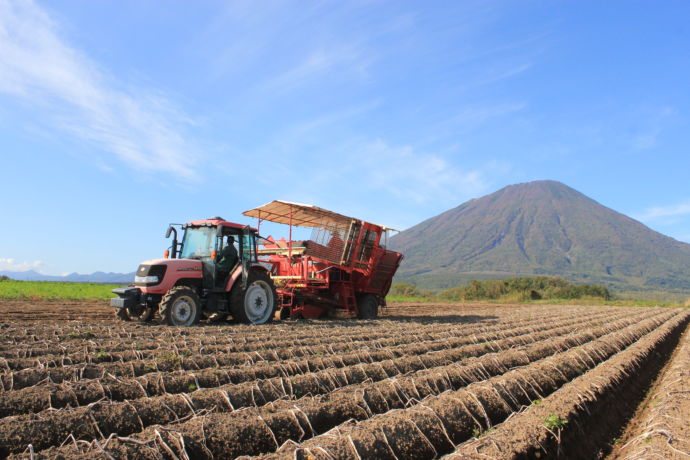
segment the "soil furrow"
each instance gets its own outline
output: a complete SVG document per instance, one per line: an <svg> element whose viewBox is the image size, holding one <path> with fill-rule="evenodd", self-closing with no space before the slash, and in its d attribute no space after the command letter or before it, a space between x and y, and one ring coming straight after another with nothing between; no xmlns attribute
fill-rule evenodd
<svg viewBox="0 0 690 460"><path fill-rule="evenodd" d="M51 408L75 407L88 404L105 398L112 401L130 400L170 393L190 392L196 389L218 388L226 385L272 378L283 378L331 369L348 369L341 364L351 361L348 356L297 361L284 361L272 364L263 364L246 368L205 369L194 373L180 372L165 374L149 374L135 379L107 377L99 380L81 381L74 384L67 383L35 386L7 392L0 402L0 417L40 411ZM566 334L583 325L591 328L605 322L614 323L620 315L616 315L597 321L581 320L569 324L565 321L563 327L543 330L536 334L495 341L485 346L467 345L451 349L446 353L433 351L417 355L413 358L405 356L390 360L376 361L361 359L355 364L367 379L380 379L399 374L447 364L496 349L503 349L540 340L555 335ZM620 324L632 323L646 314L627 318Z"/></svg>
<svg viewBox="0 0 690 460"><path fill-rule="evenodd" d="M519 400L555 390L568 380L590 368L674 316L674 312L662 312L660 317L644 320L584 345L584 337L568 336L569 342L543 344L530 350L536 360L557 352L554 357L532 363L527 350L503 351L495 356L476 359L467 366L449 366L442 371L435 369L426 371L426 375L395 378L343 392L334 392L325 397L292 402L282 401L260 410L242 410L229 413L193 417L190 421L162 428L150 427L136 437L148 447L122 439L112 439L108 447L118 457L149 455L153 447L175 451L182 455L181 446L185 445L189 455L200 458L212 455L225 457L272 451L287 440L299 441L325 431L350 418L365 420L348 431L361 444L359 448L366 450L368 433L380 426L381 416L370 418L374 414L386 412L396 407L403 408L428 395L438 395L427 399L423 405L413 405L416 409L409 413L429 424L429 406L437 422L426 428L438 431L439 421L459 417L453 426L457 437L473 427L471 417L481 417L485 405L499 411L493 418L501 418L506 410L514 411ZM457 389L507 371L506 377L495 377L486 382L495 382L492 390L482 391L475 383L473 397L486 402L478 405L471 398L464 403L473 409L463 415L455 400L468 398L469 393ZM324 439L330 440L329 448L338 453L344 448L330 436L319 436L304 444L301 449L324 443ZM394 411L382 417L393 417L409 411ZM286 449L281 454L288 456L294 454ZM508 371L513 366L526 366L516 370ZM37 435L41 428L32 425ZM457 426L458 421L464 422L465 427ZM512 365L506 365L509 358L513 360ZM577 346L570 351L564 351L571 346ZM366 455L376 456L376 450ZM48 456L58 453L53 449ZM439 412L445 406L447 412ZM410 438L406 432L402 438Z"/></svg>
<svg viewBox="0 0 690 460"><path fill-rule="evenodd" d="M607 450L611 437L631 413L664 362L663 356L669 356L678 342L678 338L690 319L690 313L685 313L672 322L634 344L602 365L567 384L545 399L531 405L524 411L479 438L460 445L453 454L444 458L449 460L493 458L497 459L520 458L599 458ZM631 442L621 450L619 458L682 458L682 444L672 442L673 436L668 437L669 431L650 420L650 424L642 428L638 442ZM673 372L667 373L668 383L674 382L678 376L689 370L690 342L686 342L685 363L677 362ZM678 423L677 427L688 429L687 417ZM656 445L644 440L650 439L662 441ZM654 415L667 412L662 409L654 411ZM685 444L685 455L690 454Z"/></svg>
<svg viewBox="0 0 690 460"><path fill-rule="evenodd" d="M171 354L156 360L143 360L124 363L114 362L68 366L58 368L28 369L18 371L6 372L0 375L0 382L4 391L15 390L32 386L45 382L60 383L64 381L77 381L85 379L103 378L109 375L117 377L137 377L156 372L168 372L176 370L196 371L207 368L234 367L269 362L277 362L308 357L337 356L339 361L343 362L342 366L360 363L362 358L356 353L346 355L333 350L326 346L304 348L304 347L287 347L280 350L270 350L251 352L185 356L178 354ZM418 343L410 343L382 349L377 348L366 352L366 360L375 361L451 348L473 343L497 340L506 336L505 326L497 326L484 333ZM558 318L550 322L540 322L510 330L511 334L516 335L533 332L539 323L540 327L561 322Z"/></svg>

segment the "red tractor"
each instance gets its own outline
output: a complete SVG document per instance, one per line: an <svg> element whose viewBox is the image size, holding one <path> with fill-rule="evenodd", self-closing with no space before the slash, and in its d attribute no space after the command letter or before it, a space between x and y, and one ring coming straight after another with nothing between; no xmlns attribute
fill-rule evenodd
<svg viewBox="0 0 690 460"><path fill-rule="evenodd" d="M248 216L257 217L260 225L263 220L289 224L289 238L278 240L261 238L255 228L226 221L219 217L196 221L183 225L171 224L165 238L173 237L171 249L165 251L165 258L145 261L138 268L133 285L112 290L118 297L111 299L111 306L117 307L117 316L124 320L150 321L157 311L168 324L178 326L194 325L205 316L211 321L223 321L230 316L238 322L260 324L271 322L278 307L282 318L314 318L326 316L357 316L361 318L376 318L379 305L385 305L385 296L403 255L385 249L384 242L389 229L311 206L274 200L269 204L244 212ZM218 255L232 243L229 236L237 243L237 263L227 271L219 271ZM303 241L292 241L292 226L313 227L312 239ZM185 232L180 242L177 227Z"/></svg>

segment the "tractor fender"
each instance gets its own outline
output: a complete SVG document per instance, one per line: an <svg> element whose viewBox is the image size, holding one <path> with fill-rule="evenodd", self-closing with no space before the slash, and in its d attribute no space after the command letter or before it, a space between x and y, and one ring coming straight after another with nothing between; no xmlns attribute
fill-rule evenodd
<svg viewBox="0 0 690 460"><path fill-rule="evenodd" d="M198 291L202 288L202 278L180 278L174 283L173 287L183 286L187 286L192 288Z"/></svg>
<svg viewBox="0 0 690 460"><path fill-rule="evenodd" d="M225 289L226 292L230 292L234 286L237 281L242 279L243 269L242 264L238 264L233 271L226 284ZM251 264L249 267L249 271L253 271L255 270L262 271L268 274L268 270L263 265L259 264Z"/></svg>

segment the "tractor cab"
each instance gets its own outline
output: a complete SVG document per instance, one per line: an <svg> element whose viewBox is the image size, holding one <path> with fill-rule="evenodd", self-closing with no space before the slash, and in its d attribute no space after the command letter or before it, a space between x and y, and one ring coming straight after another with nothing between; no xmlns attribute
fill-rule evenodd
<svg viewBox="0 0 690 460"><path fill-rule="evenodd" d="M168 238L173 231L175 235L172 246L172 258L197 260L201 262L203 275L202 284L205 289L212 289L224 288L228 277L238 266L257 263L255 245L256 247L256 229L226 221L219 217L214 217L210 219L196 221L180 226L184 232L181 242L177 243L177 231L172 224L168 231ZM228 265L227 261L222 265L220 259L231 243L234 247L234 253L238 257ZM233 242L229 243L229 237L232 237Z"/></svg>

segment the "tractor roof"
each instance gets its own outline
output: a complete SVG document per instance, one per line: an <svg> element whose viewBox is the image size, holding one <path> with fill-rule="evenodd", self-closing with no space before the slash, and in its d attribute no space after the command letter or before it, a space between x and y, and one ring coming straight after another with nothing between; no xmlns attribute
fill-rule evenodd
<svg viewBox="0 0 690 460"><path fill-rule="evenodd" d="M211 217L213 218L197 220L185 224L185 226L197 227L200 226L209 226L213 227L220 226L233 228L240 229L247 227L247 225L240 224L227 221L219 217ZM250 227L252 230L256 231L256 228Z"/></svg>
<svg viewBox="0 0 690 460"><path fill-rule="evenodd" d="M244 212L243 215L257 218L261 220L284 224L291 224L295 226L314 227L341 226L347 226L354 220L360 220L311 205L278 200L277 200ZM386 230L391 228L378 225Z"/></svg>

